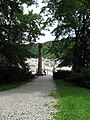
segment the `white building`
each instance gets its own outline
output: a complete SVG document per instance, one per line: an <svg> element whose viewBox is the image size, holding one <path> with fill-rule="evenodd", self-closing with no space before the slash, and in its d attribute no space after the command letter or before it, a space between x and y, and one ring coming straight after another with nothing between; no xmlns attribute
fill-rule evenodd
<svg viewBox="0 0 90 120"><path fill-rule="evenodd" d="M54 60L46 59L42 58L42 69L45 69L47 74L51 74L53 70L53 67L55 67L55 63L56 64ZM35 58L29 58L31 59L27 59L26 63L28 63L30 70L34 73L36 73L38 68L38 57L37 59Z"/></svg>

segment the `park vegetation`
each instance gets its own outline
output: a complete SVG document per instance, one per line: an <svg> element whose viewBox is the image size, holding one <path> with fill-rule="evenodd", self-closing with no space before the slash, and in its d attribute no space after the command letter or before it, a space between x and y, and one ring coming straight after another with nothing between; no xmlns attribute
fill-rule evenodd
<svg viewBox="0 0 90 120"><path fill-rule="evenodd" d="M54 54L51 52L52 46L52 41L47 41L49 42L42 43L42 47L43 45L42 50L42 57L45 59L52 59L56 58ZM27 45L27 48L29 52L30 52L32 57L34 58L38 58L38 47L39 43L32 43L31 49L30 50L30 45Z"/></svg>
<svg viewBox="0 0 90 120"><path fill-rule="evenodd" d="M58 111L55 115L55 120L88 120L90 116L90 102L89 104L90 97L90 48L90 4L89 0L43 0L45 1L47 5L40 11L45 13L45 16L49 16L45 22L44 28L45 27L50 26L56 26L56 28L52 30L52 35L53 33L56 37L55 41L52 42L52 47L51 52L54 53L55 57L59 60L61 60L61 65L60 63L59 67L68 66L72 66L72 71L58 70L53 73L53 77L57 86L57 91L54 93L52 93L53 96L58 99L58 102L55 107L59 110ZM89 89L85 89L88 88L89 88Z"/></svg>
<svg viewBox="0 0 90 120"><path fill-rule="evenodd" d="M59 71L53 73L53 77L55 80L57 87L56 93L51 94L58 99L58 103L55 107L60 111L56 113L55 120L90 120L90 90L86 89L85 88L89 88L90 88L90 1L88 0L42 0L47 5L41 9L41 14L36 14L31 11L30 10L28 14L24 14L23 9L23 4L27 4L28 7L34 4L38 5L35 1L31 0L0 0L0 90L4 90L12 88L21 85L21 80L23 85L23 83L32 77L31 72L29 72L28 66L25 62L27 58L34 57L38 57L37 49L39 45L34 43L40 34L42 36L41 30L50 26L53 26L52 34L56 36L55 41L49 42L43 44L43 57L45 58L56 59L62 61L59 67L66 66L72 66L72 71L63 71L59 70ZM42 19L41 15L43 12L46 17L45 21L40 21L44 19ZM84 89L80 87L85 87Z"/></svg>
<svg viewBox="0 0 90 120"><path fill-rule="evenodd" d="M76 86L72 84L67 83L59 80L55 80L55 82L57 86L57 90L56 92L51 94L51 95L57 99L58 99L58 103L55 106L55 108L59 111L54 115L55 119L56 120L88 120L90 117L90 111L89 113L90 109L90 90L80 87Z"/></svg>
<svg viewBox="0 0 90 120"><path fill-rule="evenodd" d="M34 43L40 34L41 35L42 35L41 30L43 29L47 29L47 27L52 26L57 26L52 30L52 34L56 36L55 41L51 42L44 43L43 46L43 56L44 58L57 59L61 61L60 67L65 66L72 66L72 74L68 75L70 79L69 80L69 81L75 78L74 82L75 81L79 80L80 81L88 81L87 83L89 87L90 62L90 4L89 0L56 0L46 0L42 1L47 4L42 8L41 12L41 14L37 14L33 13L33 11L29 11L28 14L24 14L23 9L23 4L27 4L27 8L33 4L37 4L35 1L31 0L14 0L16 1L8 0L9 1L4 0L0 0L0 53L0 82L2 83L14 81L18 81L19 79L23 80L27 79L27 76L30 76L28 66L25 62L26 59L30 57L38 57L38 44ZM47 19L42 19L41 15L42 14L44 14L45 15ZM57 73L63 73L61 71ZM57 75L60 76L59 74ZM77 76L78 78L75 77Z"/></svg>
<svg viewBox="0 0 90 120"><path fill-rule="evenodd" d="M7 83L15 81L20 81L18 80L24 81L30 77L31 77L30 73L29 72L28 65L25 63L26 59L30 57L31 55L27 48L27 43L31 45L32 42L35 42L39 35L41 35L41 29L40 25L41 17L39 14L34 14L33 11L29 11L28 14L24 14L23 9L23 4L27 4L27 7L31 6L33 4L37 4L32 0L13 0L15 1L9 0L0 0L0 84L3 83Z"/></svg>
<svg viewBox="0 0 90 120"><path fill-rule="evenodd" d="M50 17L47 18L46 25L50 25L54 26L54 25L56 21L57 25L55 29L51 32L56 36L56 38L53 45L53 52L55 52L57 58L64 60L68 58L69 59L68 57L69 55L72 60L71 59L69 64L67 61L67 65L70 64L72 65L74 71L77 72L81 71L81 69L89 67L90 63L90 33L89 35L90 31L90 4L88 0L72 0L74 1L68 0L70 1L64 0L57 0L59 1L53 0L48 0L48 2L47 6L43 7L42 12L44 11L45 13L45 15L49 15Z"/></svg>
<svg viewBox="0 0 90 120"><path fill-rule="evenodd" d="M57 71L59 72L55 73L54 78L60 78L60 76L66 75L66 79L68 82L72 82L77 84L81 86L84 86L90 88L90 4L89 0L56 0L44 0L44 3L45 1L47 5L44 7L42 9L41 13L44 13L46 17L47 15L47 19L44 23L44 27L51 26L57 26L53 29L52 34L56 36L55 41L52 42L52 47L51 52L55 55L58 60L61 60L61 65L60 63L59 67L66 66L72 66L72 71L70 72L66 71L66 74L65 71ZM67 75L68 72L69 75ZM68 80L67 78L68 76Z"/></svg>

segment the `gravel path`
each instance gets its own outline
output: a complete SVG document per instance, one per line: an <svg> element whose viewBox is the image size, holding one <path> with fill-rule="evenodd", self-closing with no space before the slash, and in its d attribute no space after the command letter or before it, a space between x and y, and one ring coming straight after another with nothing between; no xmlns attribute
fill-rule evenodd
<svg viewBox="0 0 90 120"><path fill-rule="evenodd" d="M33 81L21 86L21 87L7 91L3 92L0 92L0 120L54 120L54 118L52 116L53 113L58 111L53 107L56 103L58 101L53 98L54 97L49 96L50 93L56 89L56 87L51 77L52 76L43 76L33 80Z"/></svg>

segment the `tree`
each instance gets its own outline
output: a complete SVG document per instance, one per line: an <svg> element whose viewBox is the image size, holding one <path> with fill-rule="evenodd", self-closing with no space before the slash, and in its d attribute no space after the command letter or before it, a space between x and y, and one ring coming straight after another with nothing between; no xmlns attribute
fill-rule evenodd
<svg viewBox="0 0 90 120"><path fill-rule="evenodd" d="M33 4L33 1L31 0L13 0L15 1L9 0L0 0L0 53L3 54L4 58L6 58L7 62L9 66L18 66L16 67L22 66L22 68L25 61L25 58L29 57L30 53L26 50L26 48L24 44L28 42L36 41L36 38L38 38L38 35L41 35L41 31L40 22L41 16L37 14L34 14L31 10L28 15L23 14L23 9L22 4L26 3L29 6Z"/></svg>
<svg viewBox="0 0 90 120"><path fill-rule="evenodd" d="M56 36L56 40L60 40L60 36L64 37L62 38L69 37L75 37L75 42L74 46L73 50L74 49L72 61L73 69L75 71L79 71L83 68L87 68L88 67L90 63L89 59L88 59L90 54L88 54L89 50L90 42L90 35L89 37L90 29L90 4L88 0L55 0L48 0L48 3L46 7L43 7L42 12L45 11L46 11L46 15L48 15L47 21L45 23L46 26L46 23L51 26L52 25L53 25L56 20L57 23L57 27L51 32Z"/></svg>
<svg viewBox="0 0 90 120"><path fill-rule="evenodd" d="M57 59L58 57L58 60L61 60L60 66L62 67L63 66L71 66L73 61L72 58L73 60L73 55L74 49L73 51L74 45L75 41L74 43L74 38L65 38L67 39L62 39L59 41L57 40L52 42L51 53L53 53L54 54Z"/></svg>
<svg viewBox="0 0 90 120"><path fill-rule="evenodd" d="M16 81L20 80L20 81L24 80L24 81L28 79L28 77L31 77L31 73L29 73L28 65L25 62L26 58L30 57L31 55L30 51L28 51L27 46L27 44L32 44L30 43L35 42L39 35L41 35L41 28L40 24L41 20L41 16L39 14L35 14L31 11L30 10L28 14L24 14L23 11L23 6L22 6L24 3L30 6L35 3L33 0L0 0L0 83L4 83Z"/></svg>

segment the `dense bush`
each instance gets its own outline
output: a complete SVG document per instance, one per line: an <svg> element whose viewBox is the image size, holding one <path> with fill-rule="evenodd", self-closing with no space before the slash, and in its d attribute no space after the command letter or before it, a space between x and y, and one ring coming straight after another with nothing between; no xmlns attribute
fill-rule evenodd
<svg viewBox="0 0 90 120"><path fill-rule="evenodd" d="M65 79L66 82L74 83L74 84L79 86L84 87L90 88L90 75L88 74L76 73L71 74L68 78Z"/></svg>
<svg viewBox="0 0 90 120"><path fill-rule="evenodd" d="M70 76L71 73L72 75L72 71L59 70L58 71L53 73L53 78L56 79L65 79Z"/></svg>
<svg viewBox="0 0 90 120"><path fill-rule="evenodd" d="M25 81L32 77L33 77L29 71L27 70L29 69L23 69L15 67L1 67L0 70L0 83L10 83L16 81Z"/></svg>
<svg viewBox="0 0 90 120"><path fill-rule="evenodd" d="M83 69L82 73L75 73L71 71L68 71L60 70L58 71L53 73L53 78L55 79L64 80L65 82L74 83L76 85L83 87L90 88L90 73L89 75L86 69L86 71L84 70Z"/></svg>
<svg viewBox="0 0 90 120"><path fill-rule="evenodd" d="M81 73L86 74L90 74L90 67L84 69L83 70L82 68Z"/></svg>

